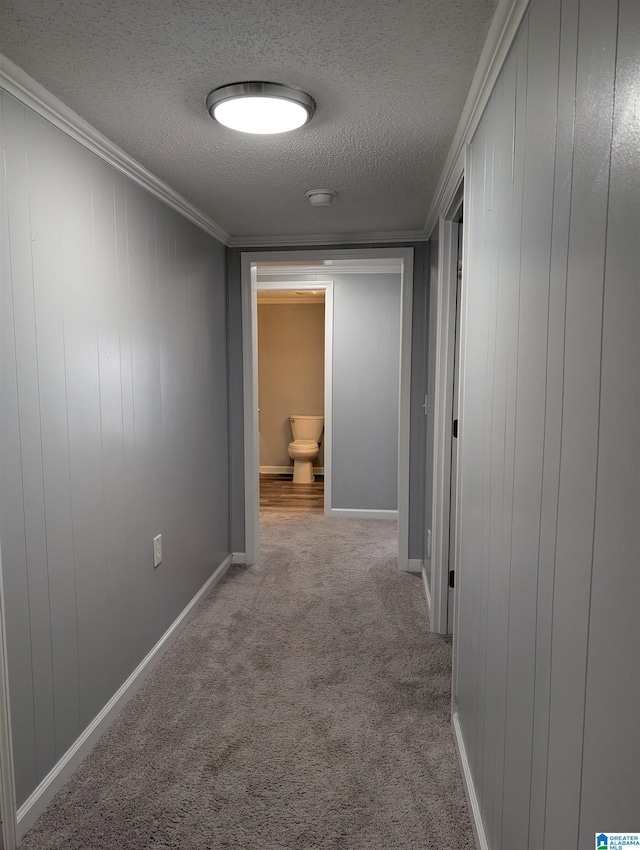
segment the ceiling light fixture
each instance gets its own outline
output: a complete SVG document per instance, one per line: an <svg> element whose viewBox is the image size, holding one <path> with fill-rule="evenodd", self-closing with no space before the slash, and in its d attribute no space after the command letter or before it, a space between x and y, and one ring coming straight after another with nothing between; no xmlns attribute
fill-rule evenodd
<svg viewBox="0 0 640 850"><path fill-rule="evenodd" d="M336 195L336 191L329 189L309 189L305 194L312 206L330 205Z"/></svg>
<svg viewBox="0 0 640 850"><path fill-rule="evenodd" d="M287 132L302 126L310 120L315 111L315 102L311 96L300 90L292 87L270 82L243 82L226 85L210 92L206 99L206 106L212 118L227 127L241 132L264 135Z"/></svg>

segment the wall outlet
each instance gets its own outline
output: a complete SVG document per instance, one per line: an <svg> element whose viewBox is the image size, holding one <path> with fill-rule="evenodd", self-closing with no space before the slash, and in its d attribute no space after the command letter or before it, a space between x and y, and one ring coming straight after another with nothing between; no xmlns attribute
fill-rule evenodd
<svg viewBox="0 0 640 850"><path fill-rule="evenodd" d="M428 560L431 558L431 529L428 529L426 533L426 551L425 556Z"/></svg>
<svg viewBox="0 0 640 850"><path fill-rule="evenodd" d="M153 552L154 568L157 568L161 564L162 560L162 535L160 534L153 538Z"/></svg>

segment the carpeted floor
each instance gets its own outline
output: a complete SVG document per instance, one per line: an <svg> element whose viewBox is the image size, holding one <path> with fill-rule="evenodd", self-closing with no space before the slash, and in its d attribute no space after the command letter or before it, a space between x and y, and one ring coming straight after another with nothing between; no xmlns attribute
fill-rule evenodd
<svg viewBox="0 0 640 850"><path fill-rule="evenodd" d="M449 728L451 642L428 632L423 589L418 577L396 571L395 525L384 521L327 519L323 516L268 512L261 527L263 554L257 567L233 567L67 785L25 838L21 850L218 850L471 850L474 841Z"/></svg>

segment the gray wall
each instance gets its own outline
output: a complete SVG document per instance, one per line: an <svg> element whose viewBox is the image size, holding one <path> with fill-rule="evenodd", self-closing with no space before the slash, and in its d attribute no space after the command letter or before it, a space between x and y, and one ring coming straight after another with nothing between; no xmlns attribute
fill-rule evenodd
<svg viewBox="0 0 640 850"><path fill-rule="evenodd" d="M465 274L466 341L460 439L461 463L461 512L455 693L462 732L489 845L494 848L592 849L595 831L638 831L639 771L639 485L638 423L640 170L637 114L639 5L635 0L603 3L598 0L534 0L471 145L467 187L468 257Z"/></svg>
<svg viewBox="0 0 640 850"><path fill-rule="evenodd" d="M259 304L258 310L259 452L259 466L293 468L293 461L288 454L288 446L293 438L289 418L293 412L302 415L324 415L325 327L325 308L323 303L301 303ZM323 467L323 442L321 438L319 453L314 462L315 467Z"/></svg>
<svg viewBox="0 0 640 850"><path fill-rule="evenodd" d="M371 243L373 244L313 246L306 250L323 250L348 249L410 247L414 252L413 309L413 325L411 367L411 450L409 521L409 558L417 559L423 558L424 521L425 465L426 450L425 439L426 418L421 407L426 389L427 372L425 358L426 315L428 300L426 260L428 256L428 246L424 243ZM228 262L230 335L229 345L230 413L232 422L243 422L242 363L241 252L289 250L281 247L271 249L261 248L230 249ZM244 463L241 428L232 428L230 436L231 490L231 538L233 551L244 551ZM303 250L304 246L294 246L290 250Z"/></svg>
<svg viewBox="0 0 640 850"><path fill-rule="evenodd" d="M224 248L5 93L1 95L4 164L0 203L2 248L0 478L0 513L13 736L18 803L22 803L136 667L229 551L227 341ZM153 569L152 536L163 534L164 562Z"/></svg>
<svg viewBox="0 0 640 850"><path fill-rule="evenodd" d="M397 510L398 470L398 423L399 401L401 279L399 274L335 275L334 283L333 403L332 416L332 508L340 509Z"/></svg>
<svg viewBox="0 0 640 850"><path fill-rule="evenodd" d="M427 451L427 419L423 405L428 388L429 351L430 291L428 282L430 247L429 243L424 243L415 250L412 313L410 432L409 511L409 558L418 561L426 559L425 544L426 517L430 515L431 493L432 482L429 476L429 455Z"/></svg>

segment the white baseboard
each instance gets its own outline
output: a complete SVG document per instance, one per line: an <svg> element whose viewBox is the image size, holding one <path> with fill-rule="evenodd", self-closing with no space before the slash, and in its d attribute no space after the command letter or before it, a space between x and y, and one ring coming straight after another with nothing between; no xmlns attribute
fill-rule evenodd
<svg viewBox="0 0 640 850"><path fill-rule="evenodd" d="M325 516L342 518L365 519L397 520L399 513L395 510L376 510L329 508L325 510Z"/></svg>
<svg viewBox="0 0 640 850"><path fill-rule="evenodd" d="M284 474L293 475L293 464L286 466L259 466L259 474ZM319 475L324 475L324 467L313 467L313 473Z"/></svg>
<svg viewBox="0 0 640 850"><path fill-rule="evenodd" d="M231 560L232 565L241 564L243 565L246 564L246 553L242 552L233 552L231 554L232 562Z"/></svg>
<svg viewBox="0 0 640 850"><path fill-rule="evenodd" d="M408 559L406 571L409 572L418 573L422 573L422 567L423 563L421 559Z"/></svg>
<svg viewBox="0 0 640 850"><path fill-rule="evenodd" d="M50 803L57 792L64 786L81 762L91 751L99 738L111 724L120 711L139 689L144 680L187 623L201 599L220 581L231 565L233 555L228 555L180 614L161 638L80 736L41 782L17 812L17 838L19 842Z"/></svg>
<svg viewBox="0 0 640 850"><path fill-rule="evenodd" d="M462 773L463 784L470 812L472 824L476 841L477 850L490 850L484 828L479 804L467 755L457 712L452 716L452 724L453 734Z"/></svg>

